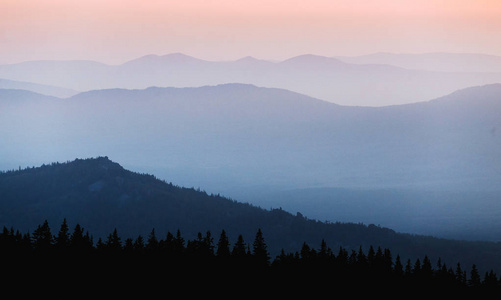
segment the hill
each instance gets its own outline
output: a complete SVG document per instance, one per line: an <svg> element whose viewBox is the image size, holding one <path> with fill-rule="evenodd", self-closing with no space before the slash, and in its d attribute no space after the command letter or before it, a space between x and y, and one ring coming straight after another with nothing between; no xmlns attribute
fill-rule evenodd
<svg viewBox="0 0 501 300"><path fill-rule="evenodd" d="M178 229L186 239L195 239L199 232L211 231L215 237L224 229L227 233L231 244L235 243L238 235L242 234L246 243L250 243L261 228L272 258L282 249L293 252L298 251L305 242L317 249L323 239L334 252L340 247L353 250L368 249L371 245L390 249L403 260L421 258L426 255L431 261L441 260L451 267L460 262L464 267L475 264L481 272L485 270L500 270L499 259L501 245L497 243L456 241L398 233L390 229L372 225L345 223L326 223L306 218L299 213L293 215L280 209L267 210L217 195L210 195L205 192L176 186L157 179L151 175L131 172L105 157L79 159L64 163L54 163L38 167L0 173L0 224L26 233L47 220L54 230L67 218L71 229L77 223L85 226L85 230L93 234L94 243L100 237L105 238L118 228L121 238L135 238L139 235L147 236L154 229L157 236L163 238L167 232L175 233Z"/></svg>
<svg viewBox="0 0 501 300"><path fill-rule="evenodd" d="M501 141L498 131L501 126L501 85L490 85L465 89L433 101L405 105L376 108L341 106L285 90L237 84L192 88L150 88L143 90L110 89L81 93L68 99L45 102L32 101L24 103L25 96L5 94L2 104L2 139L13 142L1 149L3 169L16 167L20 164L28 166L75 157L93 157L105 154L129 166L156 174L160 177L175 176L176 181L185 186L202 186L208 189L263 185L291 188L321 187L410 188L497 190L501 165L496 160ZM19 105L3 106L7 102Z"/></svg>
<svg viewBox="0 0 501 300"><path fill-rule="evenodd" d="M447 232L447 237L476 239L497 236L499 203L487 200L498 197L501 167L498 161L501 140L498 132L501 127L501 85L491 85L465 89L432 101L406 105L375 108L342 106L281 89L262 88L250 85L228 84L195 88L150 88L143 90L114 89L85 92L68 99L51 98L26 92L0 92L0 140L5 141L0 148L0 168L4 170L39 165L46 162L107 155L128 168L151 174L187 187L202 187L207 191L263 205L262 199L270 199L268 206L280 206L312 216L305 205L279 204L274 197L261 197L264 191L279 192L296 189L331 188L374 190L398 189L401 196L417 191L424 197L432 192L453 192L440 203L449 203L449 207L438 206L422 197L398 197L403 210L412 213L412 219L388 218L395 213L390 204L390 198L372 201L362 197L374 219L361 218L363 211L351 221L380 224L398 230L408 230L414 228L412 232L435 234ZM338 218L334 209L339 198L334 192L323 198L335 204L314 217L332 221ZM436 224L431 232L413 231L425 224ZM313 205L314 198L301 193L303 202ZM466 230L464 224L475 224L475 230ZM463 191L467 198L452 196ZM358 211L355 204L348 211ZM470 222L472 215L481 216ZM376 205L380 201L386 201L386 205ZM439 215L442 223L435 223Z"/></svg>

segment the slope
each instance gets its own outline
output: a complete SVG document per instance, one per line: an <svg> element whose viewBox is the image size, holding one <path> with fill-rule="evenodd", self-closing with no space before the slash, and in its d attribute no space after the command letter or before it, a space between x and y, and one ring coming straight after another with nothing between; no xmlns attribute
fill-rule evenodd
<svg viewBox="0 0 501 300"><path fill-rule="evenodd" d="M0 101L0 142L0 168L4 170L36 165L49 161L71 160L75 157L93 157L107 155L120 162L127 168L149 173L187 187L201 187L212 193L219 193L254 203L263 199L253 196L267 189L273 192L302 188L399 189L422 191L468 192L479 213L485 210L480 204L486 193L500 194L501 166L499 159L501 118L500 85L490 85L466 89L436 100L417 104L376 108L340 106L288 91L240 84L228 84L195 88L150 88L143 90L111 89L83 93L68 99L55 99L44 101L23 101L25 96L6 96L10 101ZM500 204L493 201L478 230L493 235ZM468 220L474 211L461 211L460 199L452 202L451 211L459 211L454 220ZM415 214L421 222L427 222L425 216L433 216L435 206L423 206ZM393 224L395 229L410 228L408 223ZM463 226L455 226L454 231L465 232ZM408 209L414 207L413 203L403 203ZM321 218L334 221L335 211L332 218ZM373 206L362 208L372 211Z"/></svg>
<svg viewBox="0 0 501 300"><path fill-rule="evenodd" d="M154 228L157 236L165 236L167 231L174 233L179 229L185 238L194 239L198 232L210 231L216 236L224 229L233 244L238 234L242 234L247 243L251 242L260 227L271 255L278 255L280 250L299 251L304 241L317 248L323 239L335 251L339 246L355 250L375 245L390 249L403 259L427 256L433 261L440 258L451 267L459 260L465 267L474 263L482 270L499 270L499 243L476 243L438 239L430 237L401 234L389 229L371 225L344 223L325 223L305 218L301 214L293 215L280 209L266 210L216 195L210 195L204 192L180 187L161 181L150 175L131 172L105 157L79 159L64 163L54 163L0 174L0 224L26 232L47 219L54 229L67 217L71 227L80 224L93 235L95 243L99 237L104 238L117 228L122 238L135 238L139 235L147 236Z"/></svg>

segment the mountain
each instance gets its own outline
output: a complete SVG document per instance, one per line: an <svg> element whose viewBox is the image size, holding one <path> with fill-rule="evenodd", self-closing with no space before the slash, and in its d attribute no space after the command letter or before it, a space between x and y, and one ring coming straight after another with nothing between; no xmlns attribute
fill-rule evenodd
<svg viewBox="0 0 501 300"><path fill-rule="evenodd" d="M494 72L443 72L418 69L414 70L386 64L365 64L351 63L334 58L309 54L301 55L277 62L271 62L248 57L233 61L209 61L196 58L179 53L164 55L148 55L117 65L108 65L90 61L33 61L16 64L0 65L0 77L12 80L25 81L49 85L59 86L80 91L117 88L130 89L143 89L154 86L159 87L194 87L234 83L250 84L265 87L286 89L330 102L352 106L382 106L427 101L466 87L497 83L501 83L501 69Z"/></svg>
<svg viewBox="0 0 501 300"><path fill-rule="evenodd" d="M361 64L383 64L395 66L408 69L444 72L501 72L501 56L483 54L467 53L434 53L412 54L382 53L374 53L372 54L351 57L343 56L334 57L346 63Z"/></svg>
<svg viewBox="0 0 501 300"><path fill-rule="evenodd" d="M272 194L296 189L331 188L374 190L396 189L415 195L399 204L412 213L412 219L388 217L395 213L388 200L385 205L375 203L366 209L374 213L372 220L362 210L354 220L392 226L394 230L431 228L425 224L436 224L433 233L447 232L447 236L469 238L501 236L497 225L501 208L499 202L487 200L500 194L501 168L499 160L501 117L501 84L467 88L434 100L420 103L375 108L342 106L285 90L238 84L228 84L194 88L150 88L142 90L108 89L85 92L66 99L50 98L32 93L16 94L0 91L0 149L0 170L39 165L49 161L71 160L75 157L94 157L106 155L122 163L124 167L152 174L188 187L201 187L212 193L219 193L254 203L268 199L271 207L281 205L262 193L268 191ZM437 219L434 203L427 201L415 211L415 203L429 192L466 193L470 198L449 198L450 210ZM332 208L339 204L333 203L317 216L323 220L335 220L340 216ZM464 229L472 215L482 216L475 220L475 230ZM294 205L290 202L286 207L292 211L303 211L306 205ZM334 203L339 198L333 193L325 198ZM465 200L470 202L468 211L461 210ZM303 194L305 204L314 199ZM445 221L437 224L432 219Z"/></svg>
<svg viewBox="0 0 501 300"><path fill-rule="evenodd" d="M118 75L116 70L111 66L94 61L78 60L59 61L55 60L43 60L39 61L29 61L20 63L0 65L0 73L6 76L0 75L1 78L17 81L21 81L45 85L55 86L78 91L86 91L91 86L96 89L109 87L106 82L110 79Z"/></svg>
<svg viewBox="0 0 501 300"><path fill-rule="evenodd" d="M62 98L71 97L79 92L69 89L56 87L38 84L2 79L0 77L0 89L12 89L25 90L34 92L46 95L51 96Z"/></svg>
<svg viewBox="0 0 501 300"><path fill-rule="evenodd" d="M269 251L272 257L279 254L281 249L292 252L299 251L305 242L317 249L323 239L334 252L341 247L358 251L360 247L367 249L372 245L390 249L394 255L400 255L402 260L422 258L426 255L432 261L440 260L453 268L460 261L464 267L476 264L479 270L500 270L500 243L479 243L439 239L427 236L418 236L398 233L390 229L377 226L348 223L326 223L306 218L299 213L293 215L281 209L268 210L197 190L177 186L158 179L153 175L132 172L105 157L78 159L64 163L58 163L0 173L0 225L24 232L30 231L46 219L55 233L66 217L70 229L79 224L93 237L94 243L100 238L104 239L116 229L123 239L149 235L154 228L156 236L163 238L169 232L176 234L178 229L185 239L195 240L198 233L209 231L216 237L224 229L232 244L241 233L246 243L251 243L258 229L262 230Z"/></svg>

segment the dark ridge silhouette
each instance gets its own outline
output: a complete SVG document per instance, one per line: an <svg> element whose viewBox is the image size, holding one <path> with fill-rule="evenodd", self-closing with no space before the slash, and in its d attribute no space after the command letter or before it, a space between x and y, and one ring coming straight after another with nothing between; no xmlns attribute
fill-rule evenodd
<svg viewBox="0 0 501 300"><path fill-rule="evenodd" d="M97 157L4 172L0 174L0 225L26 232L47 220L49 224L58 224L67 218L70 228L82 223L93 236L93 241L104 240L115 229L119 229L122 239L132 238L149 233L154 227L157 238L180 230L186 239L197 239L200 228L217 234L224 229L229 240L236 241L238 236L252 237L259 228L266 234L267 249L272 258L280 254L281 250L288 252L297 251L303 244L318 245L323 239L333 250L342 247L354 251L361 247L367 249L371 245L377 245L399 254L402 259L416 259L425 256L435 261L439 258L450 267L460 262L466 266L476 265L480 272L494 271L499 273L500 267L501 244L497 243L460 241L400 233L380 226L349 223L329 223L307 218L300 213L292 214L281 209L267 210L218 195L209 194L198 189L180 187L158 179L151 175L131 172L105 157Z"/></svg>
<svg viewBox="0 0 501 300"><path fill-rule="evenodd" d="M447 265L439 258L435 265L426 254L415 260L402 260L400 255L386 248L370 245L366 248L350 249L339 247L333 250L323 239L316 248L304 242L297 250L290 252L282 251L275 257L270 256L265 232L258 228L250 238L239 234L237 239L231 241L223 228L218 235L208 231L198 233L196 239L186 239L180 230L159 236L154 228L148 234L124 239L116 228L104 239L93 240L92 235L77 223L72 230L64 218L57 232L53 230L47 220L40 224L29 234L5 227L0 234L0 254L10 259L2 264L2 271L10 276L4 283L17 282L40 288L56 281L60 289L72 288L76 285L94 283L85 288L92 290L102 287L98 284L113 281L116 287L125 286L128 293L147 288L147 293L157 289L157 285L181 284L198 288L223 284L234 291L249 288L254 292L270 294L280 292L281 296L307 292L309 296L322 296L329 291L344 292L359 289L368 290L369 294L392 291L389 296L393 299L394 293L441 293L445 292L449 295L491 296L501 290L501 281L493 270L481 274L475 264L467 268L459 262L455 265ZM112 291L105 288L98 292Z"/></svg>

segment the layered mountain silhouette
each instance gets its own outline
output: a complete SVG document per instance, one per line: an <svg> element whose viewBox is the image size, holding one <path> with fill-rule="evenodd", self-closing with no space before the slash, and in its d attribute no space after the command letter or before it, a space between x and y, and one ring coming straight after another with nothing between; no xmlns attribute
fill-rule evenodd
<svg viewBox="0 0 501 300"><path fill-rule="evenodd" d="M501 103L501 85L491 85L466 89L432 101L414 104L376 108L340 106L281 89L262 88L250 85L230 84L195 88L150 88L143 90L110 89L85 92L67 99L57 99L29 93L2 91L1 129L3 141L9 141L2 149L4 169L6 162L26 164L69 159L73 156L92 157L105 153L127 165L154 170L151 168L169 170L175 174L184 170L189 174L186 178L199 178L199 186L211 187L212 183L259 184L301 187L322 186L385 187L422 187L474 189L498 189L500 165L497 160L501 141L499 136Z"/></svg>
<svg viewBox="0 0 501 300"><path fill-rule="evenodd" d="M178 231L187 239L195 239L199 233L211 232L214 238L225 229L230 242L234 243L240 234L244 237L244 241L250 244L259 228L263 233L270 255L278 255L282 249L290 252L299 251L305 242L318 249L322 240L334 251L341 247L357 251L371 246L388 248L404 262L409 258L414 260L426 256L433 262L439 259L452 268L459 262L465 267L475 264L481 272L491 270L500 271L499 259L500 251L498 243L478 243L438 239L427 236L417 236L399 233L379 226L348 223L326 223L306 218L299 213L293 215L281 209L268 210L190 188L183 188L158 179L152 175L132 172L105 157L78 159L64 163L53 163L36 167L0 173L0 224L7 230L31 231L46 220L54 233L66 218L70 229L79 224L91 235L94 243L105 238L116 230L123 239L130 238L135 239L140 235L146 238L152 234L161 239L169 232L174 234Z"/></svg>
<svg viewBox="0 0 501 300"><path fill-rule="evenodd" d="M388 64L371 64L349 63L336 58L313 55L302 55L278 62L271 62L248 57L233 61L225 61L219 62L202 60L179 53L160 56L156 55L147 55L119 65L108 65L91 61L34 61L0 66L0 78L62 87L83 92L89 90L114 88L143 89L153 86L164 87L194 87L232 83L244 83L265 87L286 89L338 104L366 106L381 106L426 101L466 87L501 82L501 68L496 71L478 71L458 72L408 69Z"/></svg>
<svg viewBox="0 0 501 300"><path fill-rule="evenodd" d="M396 189L408 191L466 192L472 196L463 201L487 201L499 193L501 166L499 160L501 117L501 85L497 84L468 88L434 100L420 103L376 108L338 105L285 90L241 84L228 84L195 88L151 88L140 90L113 89L84 92L69 98L62 99L19 90L0 90L0 169L6 170L39 165L45 162L72 160L76 157L94 157L106 155L128 168L157 175L187 187L200 187L212 193L218 193L256 203L264 191L274 192L301 188ZM450 201L450 212L455 212L454 218L443 217L447 227L462 234L469 231L456 224L463 224L473 215L485 214L479 207L489 207L488 212L470 237L483 230L492 237L497 223L494 212L500 209L497 201L489 201L489 205L478 206L478 210L460 211L460 201ZM412 211L415 224L428 223L436 208L429 202L418 210L410 203L400 202L408 212ZM409 219L404 219L401 227L394 223L396 229L409 228ZM334 219L323 214L314 216L324 219ZM294 211L301 206L285 206ZM282 203L270 201L276 208ZM337 197L328 196L330 202ZM368 211L377 211L369 206ZM361 218L353 221L368 221Z"/></svg>
<svg viewBox="0 0 501 300"><path fill-rule="evenodd" d="M384 52L365 55L349 57L334 57L347 63L364 64L385 64L408 69L433 71L444 72L499 72L501 69L501 56L483 54L467 53L425 53L421 54L383 53Z"/></svg>
<svg viewBox="0 0 501 300"><path fill-rule="evenodd" d="M69 97L74 95L78 93L78 92L70 89L44 85L25 82L16 81L3 79L0 78L0 89L12 89L25 90L46 95L51 96L63 98Z"/></svg>

